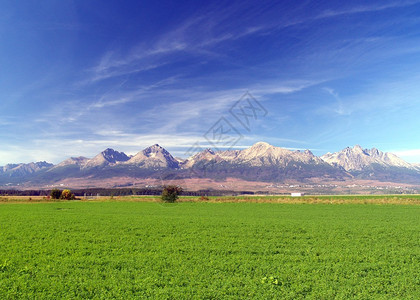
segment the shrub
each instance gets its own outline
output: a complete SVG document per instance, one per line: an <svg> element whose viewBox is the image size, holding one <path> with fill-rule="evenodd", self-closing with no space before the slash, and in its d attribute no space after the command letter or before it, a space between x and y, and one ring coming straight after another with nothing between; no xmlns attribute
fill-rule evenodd
<svg viewBox="0 0 420 300"><path fill-rule="evenodd" d="M52 199L60 199L61 195L62 195L62 191L58 189L52 189L50 194Z"/></svg>
<svg viewBox="0 0 420 300"><path fill-rule="evenodd" d="M161 196L162 201L170 203L175 203L178 198L178 197L182 192L183 191L181 187L172 185L164 187Z"/></svg>
<svg viewBox="0 0 420 300"><path fill-rule="evenodd" d="M71 192L69 189L66 189L62 191L61 195L61 199L68 200L74 200L75 198L74 194L72 193Z"/></svg>

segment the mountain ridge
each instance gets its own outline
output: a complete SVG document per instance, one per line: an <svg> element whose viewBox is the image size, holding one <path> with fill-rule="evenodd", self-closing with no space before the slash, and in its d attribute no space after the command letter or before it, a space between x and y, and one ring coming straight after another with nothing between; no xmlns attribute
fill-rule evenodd
<svg viewBox="0 0 420 300"><path fill-rule="evenodd" d="M403 160L394 154L387 152L383 152L375 148L367 149L363 149L360 145L356 145L352 148L348 147L340 151L333 153L328 153L319 157L329 163L333 165L337 165L343 167L347 171L360 171L372 164L376 163L384 166L405 167L403 168L415 169L415 166Z"/></svg>
<svg viewBox="0 0 420 300"><path fill-rule="evenodd" d="M143 166L147 168L179 168L179 162L165 149L157 144L153 144L155 145L150 146L139 152L135 155L125 162L125 164Z"/></svg>
<svg viewBox="0 0 420 300"><path fill-rule="evenodd" d="M89 159L84 165L83 163L83 168L102 167L100 166L110 165L114 165L123 162L127 161L131 158L128 156L123 152L119 152L114 150L115 149L108 148L103 151L91 159Z"/></svg>
<svg viewBox="0 0 420 300"><path fill-rule="evenodd" d="M224 180L229 177L270 182L283 182L287 180L294 180L298 182L304 182L311 180L328 181L332 180L345 181L352 178L369 179L376 179L384 181L406 182L420 184L420 169L418 165L408 163L394 154L381 151L375 148L365 149L358 145L347 147L335 153L327 153L321 156L316 156L309 150L291 150L271 145L265 142L258 142L248 148L241 150L234 150L214 151L210 149L205 149L183 160L175 158L165 149L157 144L148 147L131 156L124 153L108 148L92 158L81 157L72 157L55 165L45 162L41 162L25 164L9 164L0 168L0 185L12 178L17 182L36 182L40 183L54 182L68 178L108 178L112 177L155 178L168 174L174 174L183 178L212 178L218 180Z"/></svg>

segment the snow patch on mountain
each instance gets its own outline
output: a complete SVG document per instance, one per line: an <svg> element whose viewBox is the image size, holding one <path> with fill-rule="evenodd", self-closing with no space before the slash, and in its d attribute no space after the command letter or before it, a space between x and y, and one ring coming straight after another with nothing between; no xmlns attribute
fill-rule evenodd
<svg viewBox="0 0 420 300"><path fill-rule="evenodd" d="M101 167L109 165L113 165L127 161L131 158L125 154L126 153L116 151L112 149L108 148L93 158L88 160L83 166L83 168Z"/></svg>
<svg viewBox="0 0 420 300"><path fill-rule="evenodd" d="M369 149L363 149L360 145L356 145L352 148L348 147L338 152L332 153L327 153L320 158L331 165L341 167L347 171L360 171L365 169L375 164L380 165L384 167L398 167L416 170L415 166L403 160L394 154L381 151L375 148Z"/></svg>
<svg viewBox="0 0 420 300"><path fill-rule="evenodd" d="M147 168L179 168L179 163L168 151L157 144L154 145L149 147L141 151L132 157L127 161L124 164L136 165Z"/></svg>

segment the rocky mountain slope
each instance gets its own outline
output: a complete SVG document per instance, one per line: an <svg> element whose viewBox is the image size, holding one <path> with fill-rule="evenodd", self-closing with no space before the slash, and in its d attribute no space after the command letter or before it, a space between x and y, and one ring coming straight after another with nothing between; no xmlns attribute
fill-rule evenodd
<svg viewBox="0 0 420 300"><path fill-rule="evenodd" d="M26 164L21 163L19 164L8 164L3 167L0 167L0 176L7 177L16 177L28 175L35 173L39 171L53 167L54 165L50 163L44 161L42 162L33 162Z"/></svg>
<svg viewBox="0 0 420 300"><path fill-rule="evenodd" d="M69 178L102 178L160 178L164 176L177 176L183 178L209 178L217 180L224 180L229 177L253 181L282 182L290 181L305 182L312 180L319 182L334 180L339 181L344 181L355 178L397 182L420 183L420 166L410 164L393 154L380 151L374 148L370 149L364 149L357 145L352 148L348 147L336 153L328 153L320 157L316 156L309 150L301 151L294 151L274 146L264 142L259 142L244 150L215 151L207 149L184 160L174 158L167 150L156 144L145 149L132 156L108 148L91 159L84 157L72 157L56 165L43 162L24 164L10 164L0 168L0 184L31 182L35 184L56 182Z"/></svg>
<svg viewBox="0 0 420 300"><path fill-rule="evenodd" d="M178 160L173 157L168 151L157 144L149 147L139 152L124 163L127 165L135 165L144 168L170 168L175 169L179 168L179 164Z"/></svg>
<svg viewBox="0 0 420 300"><path fill-rule="evenodd" d="M297 162L309 164L322 164L325 162L318 157L314 156L308 149L303 152L299 151L292 151L284 148L276 147L264 142L258 142L248 149L242 150L232 150L215 152L210 149L207 149L186 160L183 165L185 167L191 167L195 164L204 161L214 161L215 163L226 162L233 164L245 164L252 167L270 167L275 166L280 167L284 167L291 162Z"/></svg>
<svg viewBox="0 0 420 300"><path fill-rule="evenodd" d="M415 166L411 165L395 155L391 153L385 153L375 148L369 149L362 149L362 146L357 145L352 148L348 147L338 152L334 153L328 153L322 156L321 155L321 159L330 164L334 166L339 166L348 171L361 171L365 169L370 168L376 164L385 167L397 167L411 169L415 169Z"/></svg>
<svg viewBox="0 0 420 300"><path fill-rule="evenodd" d="M90 159L82 156L79 157L72 157L54 166L53 169L63 167L76 165L74 166L84 166L89 160Z"/></svg>
<svg viewBox="0 0 420 300"><path fill-rule="evenodd" d="M345 171L335 168L314 155L308 150L303 152L299 151L292 151L284 148L276 147L264 142L258 142L248 149L242 150L233 150L214 152L209 149L195 155L183 163L182 168L192 168L196 174L202 174L203 177L213 177L221 179L228 177L235 177L245 179L269 181L283 181L288 179L301 181L306 179L315 177L324 178L334 178L340 180L350 177Z"/></svg>
<svg viewBox="0 0 420 300"><path fill-rule="evenodd" d="M416 184L420 183L420 178L419 169L414 165L403 160L394 154L381 151L375 148L369 149L363 149L361 146L357 145L352 148L348 147L336 153L328 153L322 156L321 159L335 167L340 168L352 174L353 177L364 179L373 179L382 181L401 182Z"/></svg>
<svg viewBox="0 0 420 300"><path fill-rule="evenodd" d="M108 148L99 154L94 157L95 158L90 159L83 164L83 168L88 168L101 167L111 165L113 165L127 161L131 158L125 154L126 153L116 151L112 149Z"/></svg>

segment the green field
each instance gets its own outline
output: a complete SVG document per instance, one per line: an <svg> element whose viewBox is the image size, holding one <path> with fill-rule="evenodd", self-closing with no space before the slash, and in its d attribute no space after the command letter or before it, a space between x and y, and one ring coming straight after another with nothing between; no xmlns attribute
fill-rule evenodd
<svg viewBox="0 0 420 300"><path fill-rule="evenodd" d="M269 299L278 298L293 299L307 297L317 299L345 298L420 299L420 205L336 204L229 203L184 202L173 205L162 205L155 202L138 202L116 201L92 202L72 201L74 202L0 204L0 299L53 299L66 298L103 299L116 298L121 299L138 298L175 299L202 298L211 299L243 298Z"/></svg>

